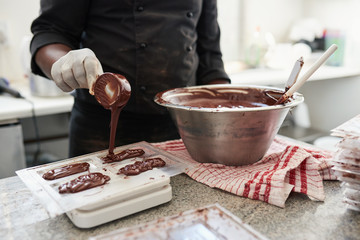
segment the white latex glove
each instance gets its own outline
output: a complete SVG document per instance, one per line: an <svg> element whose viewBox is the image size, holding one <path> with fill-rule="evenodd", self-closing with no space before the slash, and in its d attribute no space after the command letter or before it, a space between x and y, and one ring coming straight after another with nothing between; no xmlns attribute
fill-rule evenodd
<svg viewBox="0 0 360 240"><path fill-rule="evenodd" d="M87 48L83 48L85 49L73 50L69 52L54 63L51 69L51 74L54 81L59 88L65 92L69 92L75 89L79 88L83 88L92 89L92 86L99 75L103 74L103 70L101 64L95 55L93 51Z"/></svg>

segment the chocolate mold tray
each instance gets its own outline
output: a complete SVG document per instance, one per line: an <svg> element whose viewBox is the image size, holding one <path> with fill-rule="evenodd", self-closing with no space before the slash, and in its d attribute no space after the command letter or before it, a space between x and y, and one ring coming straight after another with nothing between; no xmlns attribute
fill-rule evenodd
<svg viewBox="0 0 360 240"><path fill-rule="evenodd" d="M119 229L106 233L91 237L89 240L118 240L122 239L131 240L144 240L153 239L162 240L197 239L217 240L234 239L261 240L267 240L267 238L242 221L242 220L218 204L214 204L202 208L194 209L179 213L179 214L158 219L151 222L144 223L140 225Z"/></svg>
<svg viewBox="0 0 360 240"><path fill-rule="evenodd" d="M21 179L36 197L38 197L51 217L77 209L89 211L100 208L104 208L119 201L123 202L162 187L169 184L169 177L184 172L186 165L181 159L169 153L157 148L146 142L137 143L118 147L114 150L115 154L127 149L143 149L145 153L141 156L127 159L119 162L107 163L103 163L100 157L107 156L108 150L101 151L73 158L29 168L23 169L16 172ZM101 186L96 187L75 193L66 193L60 194L58 190L59 186L76 178L81 175L88 174L88 171L83 172L53 180L46 180L41 176L46 172L53 169L80 162L88 162L90 165L89 172L99 172L110 177L110 181ZM166 165L161 168L157 168L132 176L118 175L117 173L120 168L140 160L155 157L159 157L165 161Z"/></svg>

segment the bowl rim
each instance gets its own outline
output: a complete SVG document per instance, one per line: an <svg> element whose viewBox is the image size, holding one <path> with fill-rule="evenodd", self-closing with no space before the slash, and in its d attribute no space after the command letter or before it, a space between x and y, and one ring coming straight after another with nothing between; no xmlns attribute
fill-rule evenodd
<svg viewBox="0 0 360 240"><path fill-rule="evenodd" d="M197 107L185 106L181 105L177 105L172 103L160 101L160 96L168 92L175 91L179 89L188 89L205 88L203 87L210 88L222 87L231 88L236 87L264 89L280 91L284 91L284 89L268 86L255 85L229 84L213 84L209 85L200 85L185 87L178 88L174 88L160 92L155 95L154 100L158 105L172 109L180 109L189 111L206 112L238 112L261 111L265 111L277 109L292 108L298 105L304 101L304 98L302 94L296 91L293 95L293 100L284 104L269 106L258 107L250 108L219 108Z"/></svg>

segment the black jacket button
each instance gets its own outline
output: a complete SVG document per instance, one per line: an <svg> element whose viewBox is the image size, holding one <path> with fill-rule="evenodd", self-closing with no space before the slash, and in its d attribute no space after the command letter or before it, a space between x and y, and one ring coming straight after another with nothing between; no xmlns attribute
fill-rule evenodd
<svg viewBox="0 0 360 240"><path fill-rule="evenodd" d="M187 15L187 17L191 18L192 16L193 18L193 13L192 12L188 12Z"/></svg>
<svg viewBox="0 0 360 240"><path fill-rule="evenodd" d="M144 93L146 90L146 86L142 85L141 87L140 85L140 91Z"/></svg>
<svg viewBox="0 0 360 240"><path fill-rule="evenodd" d="M192 51L193 48L190 46L189 46L185 49L189 52Z"/></svg>
<svg viewBox="0 0 360 240"><path fill-rule="evenodd" d="M145 43L140 43L140 48L144 48L143 49L147 47L147 44Z"/></svg>
<svg viewBox="0 0 360 240"><path fill-rule="evenodd" d="M142 6L138 6L137 8L137 12L138 11L140 12L144 10L144 7Z"/></svg>

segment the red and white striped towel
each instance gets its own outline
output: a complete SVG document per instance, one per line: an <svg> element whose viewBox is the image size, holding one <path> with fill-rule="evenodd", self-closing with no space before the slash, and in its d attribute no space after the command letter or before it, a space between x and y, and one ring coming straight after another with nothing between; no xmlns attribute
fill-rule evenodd
<svg viewBox="0 0 360 240"><path fill-rule="evenodd" d="M325 197L323 186L323 180L337 180L331 169L332 165L328 162L334 157L332 152L320 149L308 144L296 144L288 139L280 136L276 136L266 155L258 162L254 164L245 166L226 166L221 164L205 163L199 163L193 160L190 156L181 140L175 140L152 144L184 160L189 166L184 172L189 176L195 180L214 188L218 188L240 196L263 201L281 207L285 207L285 202L291 191L307 194L313 200L318 200L323 201Z"/></svg>

